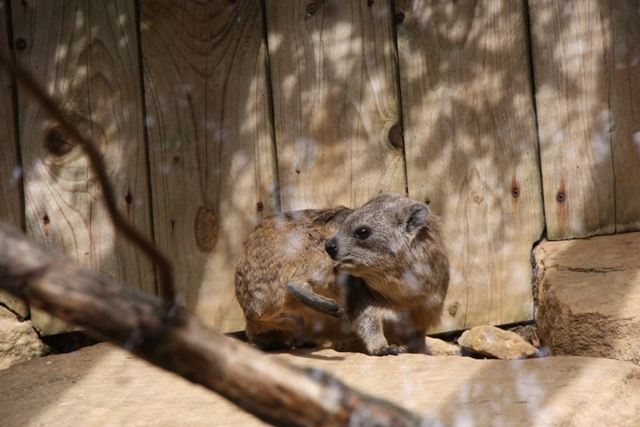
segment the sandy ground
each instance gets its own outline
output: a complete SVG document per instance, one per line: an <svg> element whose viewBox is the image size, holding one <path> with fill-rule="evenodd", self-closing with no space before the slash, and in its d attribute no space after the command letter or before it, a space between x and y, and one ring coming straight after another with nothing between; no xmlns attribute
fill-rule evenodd
<svg viewBox="0 0 640 427"><path fill-rule="evenodd" d="M301 367L311 367L329 371L348 384L366 392L392 401L435 421L432 425L471 426L553 426L557 425L578 426L640 426L640 368L632 363L603 359L576 357L554 357L517 361L477 360L465 357L410 355L371 357L360 354L305 350L271 355ZM4 427L49 426L258 426L265 424L214 394L181 378L157 368L110 344L99 344L73 353L30 360L0 371L0 425Z"/></svg>

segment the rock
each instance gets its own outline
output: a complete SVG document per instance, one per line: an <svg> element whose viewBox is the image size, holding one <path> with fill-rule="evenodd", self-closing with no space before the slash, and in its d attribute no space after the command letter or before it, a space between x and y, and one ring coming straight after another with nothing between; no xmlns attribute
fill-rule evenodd
<svg viewBox="0 0 640 427"><path fill-rule="evenodd" d="M429 351L431 355L436 356L461 356L461 350L459 346L445 341L437 338L426 337L426 344Z"/></svg>
<svg viewBox="0 0 640 427"><path fill-rule="evenodd" d="M628 362L584 357L555 357L509 361L409 354L383 357L372 357L356 353L339 353L332 350L303 350L267 356L278 358L303 368L314 368L326 370L348 384L375 396L392 401L440 423L435 425L495 425L632 426L640 425L640 368ZM243 412L222 398L108 344L99 344L73 353L33 359L0 372L0 418L2 426L9 427L45 425L49 427L80 425L88 427L109 425L146 426L262 426L267 425Z"/></svg>
<svg viewBox="0 0 640 427"><path fill-rule="evenodd" d="M0 290L0 305L7 307L13 312L22 318L28 317L30 313L29 305L23 300L4 290Z"/></svg>
<svg viewBox="0 0 640 427"><path fill-rule="evenodd" d="M17 317L14 313L0 305L0 369L4 369L16 363L24 361L35 357L39 357L49 353L49 347L42 342L32 326L30 321L19 321Z"/></svg>
<svg viewBox="0 0 640 427"><path fill-rule="evenodd" d="M503 330L493 326L478 326L464 332L458 340L459 344L464 350L486 356L506 360L513 360L534 356L538 351L536 348L524 340L521 336L514 332Z"/></svg>
<svg viewBox="0 0 640 427"><path fill-rule="evenodd" d="M538 302L537 319L541 344L549 348L555 355L580 355L610 358L638 363L640 359L640 274L640 233L627 233L618 235L595 237L590 239L541 243L534 252L536 267L536 294Z"/></svg>

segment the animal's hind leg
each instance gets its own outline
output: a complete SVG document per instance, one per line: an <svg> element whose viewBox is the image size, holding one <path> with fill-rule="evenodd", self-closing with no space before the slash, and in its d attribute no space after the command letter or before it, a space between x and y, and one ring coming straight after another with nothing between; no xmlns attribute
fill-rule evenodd
<svg viewBox="0 0 640 427"><path fill-rule="evenodd" d="M319 312L335 317L343 317L345 313L343 308L334 300L315 293L312 288L310 282L302 281L292 280L287 283L288 289L302 304Z"/></svg>
<svg viewBox="0 0 640 427"><path fill-rule="evenodd" d="M298 314L292 313L281 313L265 321L263 318L259 321L247 322L246 331L247 336L250 342L263 351L267 351L296 348L304 345L305 332L306 326L303 317ZM295 327L292 326L291 319L295 323Z"/></svg>
<svg viewBox="0 0 640 427"><path fill-rule="evenodd" d="M298 332L296 338L295 347L302 347L304 344L305 332L306 326L303 318L299 315L295 314L284 313L279 316L283 318L293 319L296 323L297 328Z"/></svg>

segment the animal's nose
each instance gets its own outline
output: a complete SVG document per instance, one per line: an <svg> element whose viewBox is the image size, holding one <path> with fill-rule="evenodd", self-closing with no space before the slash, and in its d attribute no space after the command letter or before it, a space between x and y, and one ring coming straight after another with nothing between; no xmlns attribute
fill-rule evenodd
<svg viewBox="0 0 640 427"><path fill-rule="evenodd" d="M336 242L335 238L332 238L326 242L325 245L325 250L334 260L337 253L338 251Z"/></svg>

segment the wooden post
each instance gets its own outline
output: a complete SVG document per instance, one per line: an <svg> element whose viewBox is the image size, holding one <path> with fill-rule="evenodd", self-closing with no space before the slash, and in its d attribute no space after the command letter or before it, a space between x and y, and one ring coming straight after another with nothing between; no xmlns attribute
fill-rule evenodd
<svg viewBox="0 0 640 427"><path fill-rule="evenodd" d="M134 1L129 0L109 2L12 2L12 15L17 60L57 101L67 118L98 147L108 167L107 173L120 208L129 222L147 236L151 237L147 176L147 161L142 123L142 104ZM109 275L138 285L144 292L155 293L154 270L150 260L116 233L102 201L101 189L82 150L26 91L18 91L21 150L24 173L26 224L28 234L49 247L62 251L84 264ZM35 312L32 317L35 326L43 334L58 333L69 328Z"/></svg>
<svg viewBox="0 0 640 427"><path fill-rule="evenodd" d="M19 229L24 229L22 175L22 169L18 159L18 148L16 138L15 120L13 102L13 91L12 80L7 72L0 70L0 153L0 211L0 220L8 223ZM29 308L23 301L4 291L0 290L0 303L6 306L24 318L29 315ZM0 8L0 49L9 51L8 32L6 26L7 8Z"/></svg>
<svg viewBox="0 0 640 427"><path fill-rule="evenodd" d="M451 281L442 320L442 330L456 330L483 324L503 324L533 319L530 252L533 243L540 238L543 228L540 178L528 57L524 6L522 1L448 2L401 0L396 2L396 15L407 161L409 196L430 201L432 208L444 217L446 238L451 256Z"/></svg>
<svg viewBox="0 0 640 427"><path fill-rule="evenodd" d="M610 1L611 18L609 22L611 27L611 65L609 75L609 105L611 118L610 133L615 179L616 233L640 230L640 75L640 3L631 1L620 2Z"/></svg>
<svg viewBox="0 0 640 427"><path fill-rule="evenodd" d="M234 271L242 242L260 219L275 212L278 206L274 147L267 79L267 52L263 34L263 21L260 2L244 0L233 2L141 1L141 30L149 146L155 235L157 244L174 262L176 283L187 307L207 323L226 331L243 328L242 311L235 300Z"/></svg>
<svg viewBox="0 0 640 427"><path fill-rule="evenodd" d="M265 3L272 83L280 188L284 210L343 204L352 207L360 205L381 190L404 194L406 185L402 132L397 82L397 60L393 37L391 8L388 0L347 2L340 0L305 2L294 0L279 0Z"/></svg>
<svg viewBox="0 0 640 427"><path fill-rule="evenodd" d="M530 0L531 34L533 65L535 81L545 208L548 238L552 240L589 237L594 235L615 233L616 224L616 188L611 136L613 120L624 123L624 117L615 116L610 102L611 42L611 8L618 8L617 2L587 0L583 1L559 2L544 0Z"/></svg>

